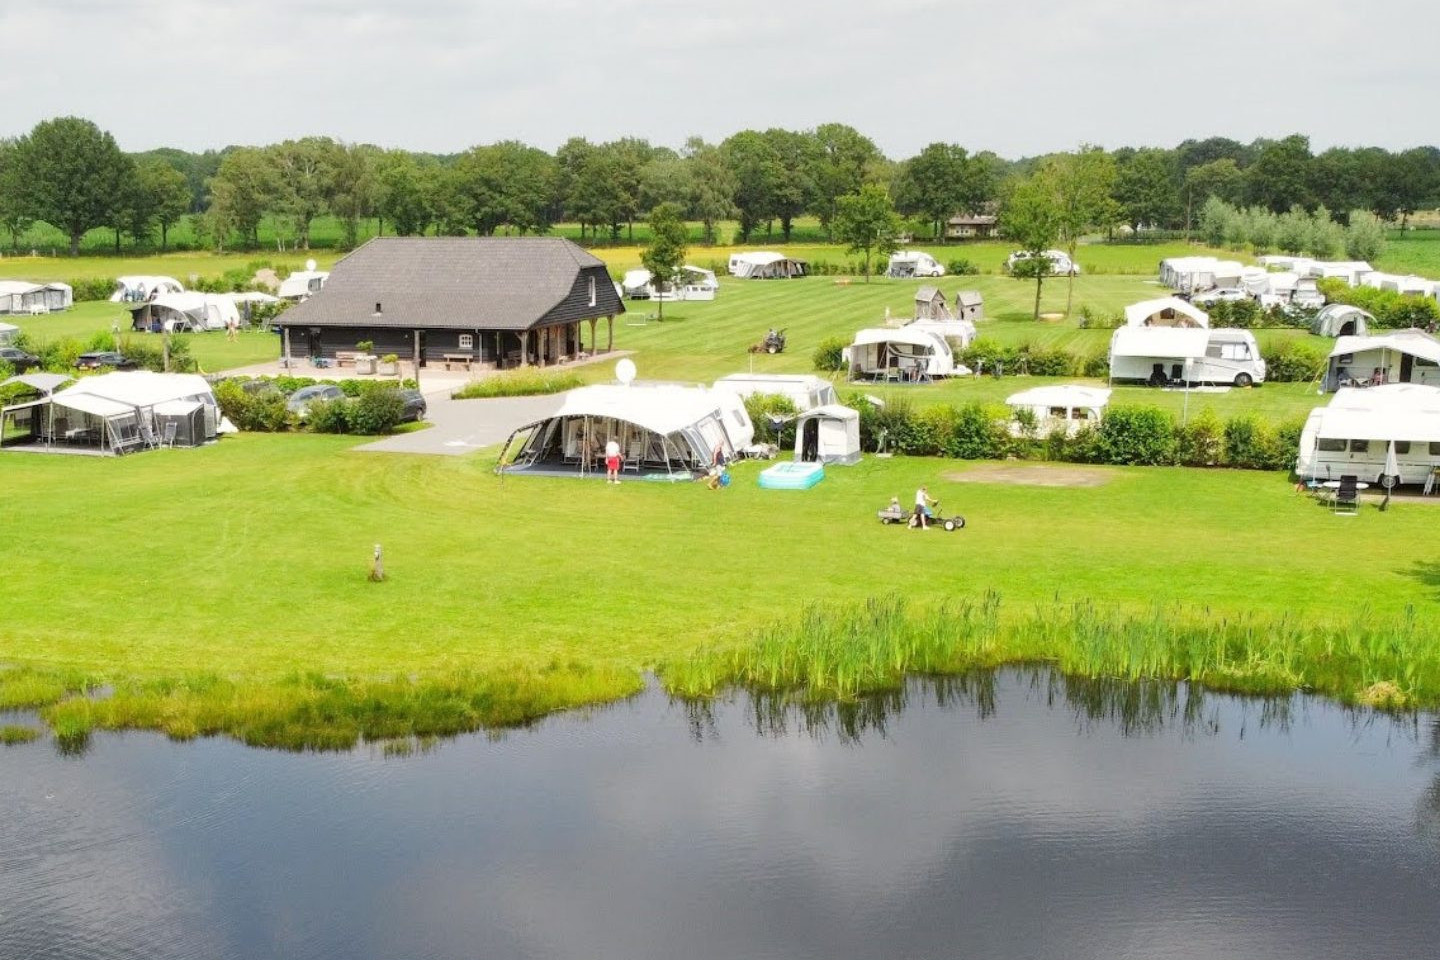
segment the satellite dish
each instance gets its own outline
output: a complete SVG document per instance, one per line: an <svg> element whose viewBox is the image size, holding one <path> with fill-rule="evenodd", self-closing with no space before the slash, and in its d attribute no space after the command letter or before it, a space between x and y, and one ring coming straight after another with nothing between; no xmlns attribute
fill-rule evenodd
<svg viewBox="0 0 1440 960"><path fill-rule="evenodd" d="M315 272L317 267L316 261L313 259L308 259L305 263L305 269L309 272Z"/></svg>
<svg viewBox="0 0 1440 960"><path fill-rule="evenodd" d="M621 383L628 386L634 381L637 371L634 362L628 358L623 358L616 363L615 370L616 379Z"/></svg>

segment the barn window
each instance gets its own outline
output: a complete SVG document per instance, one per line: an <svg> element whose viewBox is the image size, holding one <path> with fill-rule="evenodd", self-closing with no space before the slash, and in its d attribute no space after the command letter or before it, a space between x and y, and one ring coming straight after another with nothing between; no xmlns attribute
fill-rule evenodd
<svg viewBox="0 0 1440 960"><path fill-rule="evenodd" d="M593 276L588 279L588 305L592 307L596 305L597 301L596 290L596 281Z"/></svg>
<svg viewBox="0 0 1440 960"><path fill-rule="evenodd" d="M458 338L458 348L468 350L473 349L474 342L474 338L472 334L460 334Z"/></svg>

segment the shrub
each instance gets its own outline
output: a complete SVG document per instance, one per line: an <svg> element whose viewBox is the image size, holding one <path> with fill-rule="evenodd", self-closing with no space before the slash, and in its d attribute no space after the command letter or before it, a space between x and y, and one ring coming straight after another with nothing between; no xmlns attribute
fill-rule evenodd
<svg viewBox="0 0 1440 960"><path fill-rule="evenodd" d="M981 272L979 266L964 258L957 258L949 261L946 268L948 274L956 276L978 275Z"/></svg>
<svg viewBox="0 0 1440 960"><path fill-rule="evenodd" d="M278 390L273 390L251 393L244 390L240 380L227 379L215 385L214 392L222 413L240 430L250 432L276 432L286 429L290 422L285 395Z"/></svg>
<svg viewBox="0 0 1440 960"><path fill-rule="evenodd" d="M958 409L947 407L935 408L946 412L942 423L945 429L936 431L941 453L947 456L965 459L989 459L1003 456L1007 437L1002 432L1003 426L992 417L980 403L971 402Z"/></svg>
<svg viewBox="0 0 1440 960"><path fill-rule="evenodd" d="M1176 442L1174 418L1169 413L1155 408L1121 406L1109 409L1101 423L1096 440L1094 453L1099 462L1114 464L1154 465L1173 462Z"/></svg>
<svg viewBox="0 0 1440 960"><path fill-rule="evenodd" d="M1115 329L1125 324L1123 313L1117 313L1106 315L1099 313L1086 304L1081 306L1079 313L1080 317L1078 325L1083 329Z"/></svg>
<svg viewBox="0 0 1440 960"><path fill-rule="evenodd" d="M1262 313L1258 303L1252 299L1232 301L1220 301L1205 307L1211 318L1213 328L1228 327L1245 329L1260 326Z"/></svg>
<svg viewBox="0 0 1440 960"><path fill-rule="evenodd" d="M1225 427L1215 413L1207 408L1176 430L1178 463L1188 466L1215 466L1222 462L1225 446Z"/></svg>
<svg viewBox="0 0 1440 960"><path fill-rule="evenodd" d="M784 395L774 394L752 394L744 398L744 405L755 429L755 437L758 442L774 443L783 448L792 447L795 439L795 426L793 421L784 423L777 429L769 419L772 415L791 419L798 411L793 401Z"/></svg>
<svg viewBox="0 0 1440 960"><path fill-rule="evenodd" d="M1314 379L1325 366L1326 359L1319 351L1302 342L1291 342L1263 354L1266 365L1266 380L1274 382L1304 382Z"/></svg>
<svg viewBox="0 0 1440 960"><path fill-rule="evenodd" d="M396 388L387 384L368 384L359 397L349 402L347 411L349 432L371 435L391 432L399 423L404 413L404 402Z"/></svg>
<svg viewBox="0 0 1440 960"><path fill-rule="evenodd" d="M844 363L842 353L849 344L849 339L840 337L833 337L823 340L817 347L811 359L816 370L835 372L844 369Z"/></svg>
<svg viewBox="0 0 1440 960"><path fill-rule="evenodd" d="M351 432L351 423L354 413L354 409L361 401L348 399L320 400L307 404L306 428L316 433L341 434Z"/></svg>
<svg viewBox="0 0 1440 960"><path fill-rule="evenodd" d="M1283 460L1276 462L1282 456L1278 451L1274 433L1268 425L1251 413L1234 417L1227 421L1224 428L1225 460L1229 466L1251 469L1274 469L1283 464Z"/></svg>
<svg viewBox="0 0 1440 960"><path fill-rule="evenodd" d="M74 301L79 302L108 300L116 288L116 280L112 278L76 278L68 281L68 285L72 287Z"/></svg>
<svg viewBox="0 0 1440 960"><path fill-rule="evenodd" d="M1320 280L1318 285L1329 301L1356 306L1370 313L1375 319L1374 326L1384 328L1427 327L1440 319L1440 304L1424 296L1400 293L1368 287L1350 287L1342 280L1330 278Z"/></svg>

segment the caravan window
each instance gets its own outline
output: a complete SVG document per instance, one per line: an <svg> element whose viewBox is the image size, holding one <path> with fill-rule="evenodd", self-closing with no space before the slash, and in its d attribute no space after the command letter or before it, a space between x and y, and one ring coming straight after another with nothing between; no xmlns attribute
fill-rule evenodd
<svg viewBox="0 0 1440 960"><path fill-rule="evenodd" d="M1410 453L1411 443L1410 441L1395 441L1394 445L1397 455L1406 455Z"/></svg>
<svg viewBox="0 0 1440 960"><path fill-rule="evenodd" d="M1237 361L1251 360L1252 356L1249 345L1243 342L1223 342L1213 343L1207 344L1206 357Z"/></svg>
<svg viewBox="0 0 1440 960"><path fill-rule="evenodd" d="M1430 456L1440 456L1440 442L1430 442L1428 445L1428 452Z"/></svg>
<svg viewBox="0 0 1440 960"><path fill-rule="evenodd" d="M1344 452L1346 445L1346 441L1342 439L1319 439L1317 446L1319 451L1324 452Z"/></svg>
<svg viewBox="0 0 1440 960"><path fill-rule="evenodd" d="M1351 440L1349 446L1350 453L1367 453L1369 450L1369 440Z"/></svg>
<svg viewBox="0 0 1440 960"><path fill-rule="evenodd" d="M1435 367L1440 366L1440 364L1435 361L1419 357L1414 357L1414 365L1417 367Z"/></svg>

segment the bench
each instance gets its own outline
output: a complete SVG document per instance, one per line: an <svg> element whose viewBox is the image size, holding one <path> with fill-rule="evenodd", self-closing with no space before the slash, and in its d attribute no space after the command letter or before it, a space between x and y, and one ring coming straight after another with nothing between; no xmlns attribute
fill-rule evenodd
<svg viewBox="0 0 1440 960"><path fill-rule="evenodd" d="M360 351L336 351L334 362L337 367L342 367L346 365L354 366L357 358L363 355Z"/></svg>
<svg viewBox="0 0 1440 960"><path fill-rule="evenodd" d="M461 364L466 371L470 370L475 358L472 354L464 353L446 353L441 355L446 371L450 370L452 364Z"/></svg>

